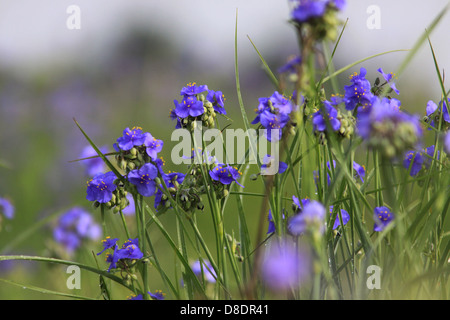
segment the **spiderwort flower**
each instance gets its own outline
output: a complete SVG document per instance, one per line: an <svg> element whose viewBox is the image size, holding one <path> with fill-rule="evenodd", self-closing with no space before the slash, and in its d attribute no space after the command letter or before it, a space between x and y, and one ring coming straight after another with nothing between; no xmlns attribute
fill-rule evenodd
<svg viewBox="0 0 450 320"><path fill-rule="evenodd" d="M358 134L368 143L369 147L375 148L381 151L382 155L388 158L392 158L402 154L407 150L411 148L415 148L422 136L422 129L419 121L417 117L406 113L398 109L397 104L393 104L388 98L381 98L375 97L372 101L372 106L369 112L360 113L358 116L357 129Z"/></svg>
<svg viewBox="0 0 450 320"><path fill-rule="evenodd" d="M330 125L334 131L338 131L342 125L338 119L338 111L333 107L329 101L323 101L323 109L319 110L312 115L313 130L322 132L327 129L327 121Z"/></svg>
<svg viewBox="0 0 450 320"><path fill-rule="evenodd" d="M278 291L282 291L297 287L306 281L312 273L311 255L303 246L299 246L297 250L295 245L286 239L282 239L280 242L272 243L271 246L266 249L264 259L262 263L262 278L271 290Z"/></svg>
<svg viewBox="0 0 450 320"><path fill-rule="evenodd" d="M450 117L449 112L447 108L447 103L446 103L442 101L439 103L440 107L435 103L431 100L429 100L427 104L426 111L426 115L431 121L430 120L430 125L435 128L435 122L439 119L441 111L442 109L442 116L445 122L450 123ZM448 98L449 103L450 102L450 98Z"/></svg>
<svg viewBox="0 0 450 320"><path fill-rule="evenodd" d="M121 249L117 250L118 251L114 254L118 256L118 259L126 259L137 260L142 258L143 257L143 253L141 251L139 247L139 242L137 238L135 239L129 239L122 245Z"/></svg>
<svg viewBox="0 0 450 320"><path fill-rule="evenodd" d="M210 283L215 283L216 281L217 276L210 262L208 261L204 261L200 262L200 260L196 260L191 266L191 268L195 275L199 276L197 277L201 277L203 276L206 281Z"/></svg>
<svg viewBox="0 0 450 320"><path fill-rule="evenodd" d="M269 210L268 219L269 224L267 234L268 234L272 233L276 231L275 223L274 223L272 214L271 210ZM285 219L285 215L283 214L282 213L282 217L283 221Z"/></svg>
<svg viewBox="0 0 450 320"><path fill-rule="evenodd" d="M426 148L421 151L409 151L407 152L403 161L403 165L405 169L409 169L411 166L410 175L415 176L424 168L429 168L431 164L431 159L433 158L435 150L435 146L433 145L427 148ZM439 151L437 151L437 159L439 159Z"/></svg>
<svg viewBox="0 0 450 320"><path fill-rule="evenodd" d="M233 181L237 183L239 186L244 187L236 181L238 180L236 179L240 178L241 174L235 167L232 167L226 164L216 164L216 165L213 169L209 171L209 174L212 179L221 183L225 185L227 185L233 182Z"/></svg>
<svg viewBox="0 0 450 320"><path fill-rule="evenodd" d="M214 111L220 114L222 114L226 115L227 113L224 107L224 104L225 98L221 91L218 91L208 90L208 93L206 97L206 100L212 103Z"/></svg>
<svg viewBox="0 0 450 320"><path fill-rule="evenodd" d="M288 59L287 63L282 66L278 69L278 72L281 73L297 74L297 67L301 64L302 60L300 56L296 55L297 56L290 56Z"/></svg>
<svg viewBox="0 0 450 320"><path fill-rule="evenodd" d="M63 245L70 254L80 247L83 239L97 240L101 234L101 228L94 220L91 214L79 207L74 207L66 212L59 218L56 226L53 230L53 237L55 241Z"/></svg>
<svg viewBox="0 0 450 320"><path fill-rule="evenodd" d="M180 104L177 100L174 100L175 108L176 106L174 113L180 118L187 118L188 116L195 117L202 115L204 112L203 102L198 100L195 96L189 96L184 96Z"/></svg>
<svg viewBox="0 0 450 320"><path fill-rule="evenodd" d="M130 129L127 127L123 132L123 136L118 138L116 144L114 144L114 149L115 147L116 151L122 150L127 151L131 149L135 146L140 146L144 144L146 136L145 135L141 127L132 127L134 128Z"/></svg>
<svg viewBox="0 0 450 320"><path fill-rule="evenodd" d="M154 195L156 191L156 182L153 180L157 177L158 173L156 166L150 163L146 163L140 168L133 170L128 173L128 181L136 186L138 193L144 196L148 197Z"/></svg>
<svg viewBox="0 0 450 320"><path fill-rule="evenodd" d="M370 108L371 102L373 95L371 92L371 85L369 81L365 77L367 72L365 68L361 68L359 74L355 73L350 76L350 79L353 85L348 85L344 87L345 91L344 100L346 110L352 110L356 108L354 107L361 106L362 111L363 109Z"/></svg>
<svg viewBox="0 0 450 320"><path fill-rule="evenodd" d="M100 203L106 203L111 201L113 192L118 187L114 183L116 177L113 172L107 172L106 174L100 173L96 175L91 179L87 183L87 194L86 199L90 201L97 201Z"/></svg>
<svg viewBox="0 0 450 320"><path fill-rule="evenodd" d="M270 168L274 165L275 158L274 157L270 155L265 155L267 156L264 156L261 167L261 174L265 175L269 172L273 172L272 171ZM278 162L278 167L276 172L274 173L280 173L280 174L285 172L288 166L285 162L279 161Z"/></svg>
<svg viewBox="0 0 450 320"><path fill-rule="evenodd" d="M444 139L444 149L447 154L450 155L450 131L449 131L445 134Z"/></svg>
<svg viewBox="0 0 450 320"><path fill-rule="evenodd" d="M306 203L300 213L297 214L292 217L291 218L288 223L288 229L291 234L295 236L298 236L310 230L314 231L317 230L321 233L323 233L325 229L325 225L324 221L325 217L325 209L323 205L317 201L313 200Z"/></svg>
<svg viewBox="0 0 450 320"><path fill-rule="evenodd" d="M375 222L374 227L374 231L378 232L382 231L391 223L394 218L394 216L390 209L384 206L380 206L382 207L376 207L374 210L374 220Z"/></svg>
<svg viewBox="0 0 450 320"><path fill-rule="evenodd" d="M313 18L322 17L325 13L328 1L324 0L291 0L291 2L294 2L294 8L291 13L293 20L299 23L303 23Z"/></svg>
<svg viewBox="0 0 450 320"><path fill-rule="evenodd" d="M391 80L396 76L392 72L388 74L384 73L382 69L383 68L380 68L376 70L381 73L386 82L387 83L388 83L393 91L397 93L395 94L399 94L399 90L397 89L395 84L392 80L392 83Z"/></svg>
<svg viewBox="0 0 450 320"><path fill-rule="evenodd" d="M350 219L350 216L346 210L342 209L339 211L341 212L342 220L342 225L346 225ZM338 212L336 215L336 218L333 225L333 230L334 230L341 225L341 222L340 217ZM333 208L335 207L331 206L329 208L330 216L332 216Z"/></svg>
<svg viewBox="0 0 450 320"><path fill-rule="evenodd" d="M145 133L145 140L144 144L146 147L146 152L154 162L157 158L157 154L162 150L163 146L163 141L155 138L149 133Z"/></svg>
<svg viewBox="0 0 450 320"><path fill-rule="evenodd" d="M365 173L365 169L364 165L361 165L355 162L353 162L353 168L356 172L356 175L360 178L361 182L365 183L364 182Z"/></svg>
<svg viewBox="0 0 450 320"><path fill-rule="evenodd" d="M192 83L188 83L185 87L184 86L180 92L180 95L189 96L197 95L209 89L207 85L197 85L196 82L190 82Z"/></svg>
<svg viewBox="0 0 450 320"><path fill-rule="evenodd" d="M15 209L11 202L11 201L6 198L0 198L0 213L2 213L7 219L11 219L14 217Z"/></svg>
<svg viewBox="0 0 450 320"><path fill-rule="evenodd" d="M105 167L105 163L103 162L102 158L100 158L94 148L90 145L89 145L84 148L83 149L80 155L80 159L85 159L82 163L85 167L86 173L89 176L94 176L99 173L104 171ZM101 147L100 150L103 154L107 152L107 148L105 147ZM91 159L87 159L85 158L89 158Z"/></svg>
<svg viewBox="0 0 450 320"><path fill-rule="evenodd" d="M153 293L149 292L148 293L153 300L164 300L165 298L165 292L164 294L161 290L157 290Z"/></svg>
<svg viewBox="0 0 450 320"><path fill-rule="evenodd" d="M106 238L102 240L103 248L103 250L96 254L98 255L102 254L105 251L116 246L119 239L117 238L113 238L113 239L108 236Z"/></svg>

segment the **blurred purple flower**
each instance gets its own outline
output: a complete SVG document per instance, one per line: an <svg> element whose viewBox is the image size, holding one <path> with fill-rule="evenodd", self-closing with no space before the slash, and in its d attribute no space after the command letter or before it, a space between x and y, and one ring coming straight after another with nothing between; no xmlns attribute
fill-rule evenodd
<svg viewBox="0 0 450 320"><path fill-rule="evenodd" d="M15 209L10 200L6 198L0 198L0 213L2 213L7 219L11 219L14 217Z"/></svg>
<svg viewBox="0 0 450 320"><path fill-rule="evenodd" d="M84 239L97 240L101 235L101 230L100 225L96 223L91 214L79 207L74 207L65 213L59 218L56 226L53 231L53 236L55 241L61 244L71 253L72 253L81 246L81 244Z"/></svg>

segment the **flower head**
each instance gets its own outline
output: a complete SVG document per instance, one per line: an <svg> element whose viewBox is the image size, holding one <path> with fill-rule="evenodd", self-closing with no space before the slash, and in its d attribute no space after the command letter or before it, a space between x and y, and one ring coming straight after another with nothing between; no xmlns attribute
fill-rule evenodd
<svg viewBox="0 0 450 320"><path fill-rule="evenodd" d="M358 113L357 132L369 145L369 146L380 150L382 154L388 158L392 158L402 154L407 150L415 147L419 143L422 136L422 129L419 121L417 117L403 112L398 108L398 104L394 101L394 104L389 98L382 98L374 97L372 100L372 106L369 112Z"/></svg>
<svg viewBox="0 0 450 320"><path fill-rule="evenodd" d="M106 203L111 201L113 192L118 187L114 183L116 176L113 172L107 172L106 174L100 173L96 175L91 179L87 183L87 195L86 199L90 201L97 201L100 203Z"/></svg>
<svg viewBox="0 0 450 320"><path fill-rule="evenodd" d="M208 93L206 97L206 100L212 103L214 111L220 114L227 114L226 109L225 111L224 104L225 98L221 91L218 91L208 90Z"/></svg>
<svg viewBox="0 0 450 320"><path fill-rule="evenodd" d="M288 223L288 229L291 234L298 236L310 230L317 230L322 233L325 229L325 208L320 202L312 200L307 202L303 207L302 211L291 218Z"/></svg>
<svg viewBox="0 0 450 320"><path fill-rule="evenodd" d="M450 155L450 131L449 131L445 134L444 139L444 149L447 154Z"/></svg>
<svg viewBox="0 0 450 320"><path fill-rule="evenodd" d="M193 273L199 277L204 277L205 280L210 283L215 283L217 277L215 272L210 262L197 260L191 266Z"/></svg>
<svg viewBox="0 0 450 320"><path fill-rule="evenodd" d="M323 109L319 110L312 115L312 119L313 129L316 131L324 132L327 128L327 121L330 125L333 131L337 131L341 128L341 123L338 119L338 111L333 107L329 101L323 101Z"/></svg>
<svg viewBox="0 0 450 320"><path fill-rule="evenodd" d="M371 102L373 95L371 92L371 85L369 81L365 77L367 72L365 68L361 68L359 74L355 73L350 76L350 80L352 83L352 85L348 85L344 87L345 91L344 99L346 110L352 110L356 107L360 106L362 110L363 109L370 108Z"/></svg>
<svg viewBox="0 0 450 320"><path fill-rule="evenodd" d="M87 176L94 176L99 173L104 171L105 167L105 163L103 162L102 158L98 157L98 155L94 148L90 145L87 145L82 151L80 155L80 158L85 159L87 159L82 162L85 167ZM106 147L103 147L99 149L102 153L106 153L107 151ZM85 158L90 158L88 159Z"/></svg>
<svg viewBox="0 0 450 320"><path fill-rule="evenodd" d="M429 120L432 127L436 126L435 122L439 121L441 113L442 113L442 117L447 124L450 124L450 117L447 103L444 101L439 102L439 106L431 100L429 100L427 104L426 111L426 115ZM450 102L450 98L448 98L448 102Z"/></svg>
<svg viewBox="0 0 450 320"><path fill-rule="evenodd" d="M154 180L158 174L158 170L155 165L150 163L146 163L141 167L137 169L133 170L128 173L128 181L136 186L138 192L143 196L149 197L155 194L156 190L156 184Z"/></svg>
<svg viewBox="0 0 450 320"><path fill-rule="evenodd" d="M155 138L149 133L145 133L145 139L144 144L146 147L146 152L154 162L157 158L157 154L162 150L163 146L163 141Z"/></svg>
<svg viewBox="0 0 450 320"><path fill-rule="evenodd" d="M297 287L309 278L312 270L310 253L303 247L296 248L291 242L286 239L279 242L274 243L266 250L264 259L262 265L262 278L271 290L278 291L282 291Z"/></svg>
<svg viewBox="0 0 450 320"><path fill-rule="evenodd" d="M11 201L6 198L0 198L0 213L2 213L7 219L11 219L14 217L15 209Z"/></svg>
<svg viewBox="0 0 450 320"><path fill-rule="evenodd" d="M113 239L109 237L109 236L102 240L103 248L103 250L96 254L98 255L102 254L105 251L116 246L119 239L117 238L113 238Z"/></svg>
<svg viewBox="0 0 450 320"><path fill-rule="evenodd" d="M106 260L109 264L108 273L112 269L117 269L119 261L139 260L144 256L139 247L138 239L130 239L126 240L120 249L117 243L117 239L112 239L108 238L103 241L102 240L104 249L98 254L100 254L109 249L113 249L113 252L106 252Z"/></svg>
<svg viewBox="0 0 450 320"><path fill-rule="evenodd" d="M382 68L380 68L376 70L381 73L386 82L387 83L388 83L393 91L397 93L395 94L399 94L399 90L396 88L395 84L396 83L390 80L393 80L395 76L392 72L387 74L383 72Z"/></svg>
<svg viewBox="0 0 450 320"><path fill-rule="evenodd" d="M145 135L141 127L133 127L132 129L126 128L123 132L123 136L118 138L117 142L114 146L116 150L118 149L127 151L131 149L135 146L140 146L144 144L145 140Z"/></svg>
<svg viewBox="0 0 450 320"><path fill-rule="evenodd" d="M55 241L61 244L71 253L81 246L83 239L97 240L101 235L101 228L94 220L91 214L79 207L74 207L66 212L59 218L56 226L53 230L53 237Z"/></svg>
<svg viewBox="0 0 450 320"><path fill-rule="evenodd" d="M380 206L382 207L376 207L374 210L374 220L375 222L374 227L374 231L375 231L379 232L384 230L391 222L394 218L394 216L390 209L384 206Z"/></svg>
<svg viewBox="0 0 450 320"><path fill-rule="evenodd" d="M237 180L241 176L241 172L235 167L233 167L227 164L216 164L216 165L213 169L209 171L209 174L212 179L221 183L225 185L227 185L233 182L234 181L235 182L242 187L244 187L238 183Z"/></svg>
<svg viewBox="0 0 450 320"><path fill-rule="evenodd" d="M189 96L197 95L207 90L209 90L208 89L207 85L197 85L196 82L190 82L192 83L188 83L185 87L184 86L180 92L180 95Z"/></svg>
<svg viewBox="0 0 450 320"><path fill-rule="evenodd" d="M284 173L288 166L285 162L279 161L278 162L278 166L274 171L273 168L274 164L276 164L276 158L270 155L266 155L263 159L261 167L261 174L264 175L278 173Z"/></svg>
<svg viewBox="0 0 450 320"><path fill-rule="evenodd" d="M350 219L350 216L346 210L342 209L340 211L341 214L337 213L336 218L333 225L333 230L334 230L341 225L344 225L347 224ZM330 206L329 208L330 216L332 215L333 210L333 206ZM340 214L342 217L342 224L341 223Z"/></svg>
<svg viewBox="0 0 450 320"><path fill-rule="evenodd" d="M198 100L196 97L197 96L189 95L188 96L184 96L181 102L180 103L176 100L174 100L175 108L174 113L175 111L176 116L180 118L195 117L202 115L204 112L203 102Z"/></svg>

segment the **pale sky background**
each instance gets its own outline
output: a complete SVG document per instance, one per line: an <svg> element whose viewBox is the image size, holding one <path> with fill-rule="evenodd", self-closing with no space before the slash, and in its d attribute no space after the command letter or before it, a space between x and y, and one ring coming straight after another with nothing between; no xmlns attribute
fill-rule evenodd
<svg viewBox="0 0 450 320"><path fill-rule="evenodd" d="M204 59L205 63L214 63L221 71L234 73L234 33L236 9L238 9L238 25L240 66L248 60L259 61L247 37L251 37L262 53L270 55L271 49L284 46L296 54L295 32L287 22L289 15L288 0L166 0L162 1L142 0L41 0L37 1L23 0L0 0L0 69L12 71L16 76L28 76L43 68L59 66L74 62L94 61L108 51L112 43L134 23L162 33L182 48ZM347 0L347 7L341 14L342 20L349 19L347 27L336 55L336 62L339 67L373 54L394 49L409 49L448 2L444 0L418 1L396 0ZM412 82L420 86L430 86L430 98L439 99L440 93L429 46L425 44L408 69L399 80L398 87L402 88ZM448 35L450 27L450 16L448 12L431 36L441 71L450 69L450 43ZM375 73L378 66L388 71L395 71L407 53L394 53L363 64ZM70 30L65 26L69 15L66 10L69 5L77 5L81 10L81 30ZM370 15L366 10L371 4L380 7L381 29L369 30L366 23Z"/></svg>

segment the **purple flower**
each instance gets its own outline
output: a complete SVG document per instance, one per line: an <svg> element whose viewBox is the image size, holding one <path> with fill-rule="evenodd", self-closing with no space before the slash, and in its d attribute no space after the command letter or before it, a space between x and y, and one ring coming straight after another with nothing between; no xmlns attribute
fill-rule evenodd
<svg viewBox="0 0 450 320"><path fill-rule="evenodd" d="M86 174L89 176L94 176L99 173L104 171L105 167L105 165L102 159L98 155L94 148L90 145L87 145L82 151L80 155L80 159L85 159L87 160L83 160L83 165L85 165L86 170ZM103 147L99 149L103 154L107 152L107 147ZM86 159L87 158L91 158L90 159Z"/></svg>
<svg viewBox="0 0 450 320"><path fill-rule="evenodd" d="M112 269L116 269L119 261L123 259L136 260L143 258L143 254L139 248L139 244L138 239L129 239L124 243L120 249L116 243L118 239L113 239L108 241L103 241L104 250L98 254L105 252L104 251L109 249L113 249L113 253L109 252L106 253L106 260L109 264L108 273Z"/></svg>
<svg viewBox="0 0 450 320"><path fill-rule="evenodd" d="M353 162L353 168L356 172L356 174L360 179L364 184L365 171L365 169L364 165L361 165L355 162Z"/></svg>
<svg viewBox="0 0 450 320"><path fill-rule="evenodd" d="M370 146L381 150L383 155L389 158L402 154L407 150L416 146L422 137L422 129L418 117L403 112L398 108L398 104L385 97L381 99L376 96L372 101L372 106L369 112L359 113L356 126L358 134L367 141Z"/></svg>
<svg viewBox="0 0 450 320"><path fill-rule="evenodd" d="M396 87L394 82L391 82L391 81L394 77L396 75L391 72L392 73L387 74L383 72L382 68L377 69L377 71L381 73L386 82L390 85L391 89L395 91L393 92L396 92L396 94L399 94L399 90Z"/></svg>
<svg viewBox="0 0 450 320"><path fill-rule="evenodd" d="M369 81L365 77L367 71L364 67L360 69L360 74L354 73L350 77L352 84L344 87L345 91L344 99L346 110L352 110L356 107L360 105L362 110L370 108L371 102L373 95L371 92L371 85Z"/></svg>
<svg viewBox="0 0 450 320"><path fill-rule="evenodd" d="M176 188L176 184L179 184L178 185L182 183L185 177L186 176L182 173L175 172L172 172L168 173L162 173L162 177L168 189L169 188ZM158 189L155 195L154 202L154 208L156 209L161 205L165 205L168 200L167 198L163 199L163 192L159 189ZM175 194L172 196L174 197L177 195Z"/></svg>
<svg viewBox="0 0 450 320"><path fill-rule="evenodd" d="M212 266L209 261L203 261L201 262L198 260L193 263L191 267L194 274L198 276L199 277L204 277L204 278L207 282L214 283L216 282L216 278L217 278L216 274Z"/></svg>
<svg viewBox="0 0 450 320"><path fill-rule="evenodd" d="M288 223L288 229L291 234L295 236L298 236L309 230L319 230L322 234L325 226L324 222L325 216L325 208L320 202L312 200L306 203L300 213L297 214L292 217L291 218Z"/></svg>
<svg viewBox="0 0 450 320"><path fill-rule="evenodd" d="M149 133L145 133L145 140L144 144L146 147L146 152L154 162L157 158L157 154L162 150L163 146L163 141L155 138Z"/></svg>
<svg viewBox="0 0 450 320"><path fill-rule="evenodd" d="M335 132L340 129L341 125L340 121L337 119L338 111L331 105L329 101L323 101L323 108L313 114L312 118L313 130L322 132L327 129L327 121Z"/></svg>
<svg viewBox="0 0 450 320"><path fill-rule="evenodd" d="M86 199L90 201L97 201L100 203L105 203L109 202L112 198L112 192L118 187L114 183L116 176L113 172L108 172L104 174L102 173L97 174L91 179L87 183L87 195Z"/></svg>
<svg viewBox="0 0 450 320"><path fill-rule="evenodd" d="M394 218L394 216L392 212L387 207L383 206L379 207L374 208L374 220L375 222L374 227L374 231L375 231L379 232L384 230L391 222Z"/></svg>
<svg viewBox="0 0 450 320"><path fill-rule="evenodd" d="M419 152L417 151L410 151L406 153L403 163L404 168L409 170L411 168L410 172L410 176L416 176L424 167L429 168L432 159L434 155L435 150L435 146L433 145ZM439 150L437 153L437 157L439 160Z"/></svg>
<svg viewBox="0 0 450 320"><path fill-rule="evenodd" d="M259 102L258 106L255 110L257 114L255 118L252 122L252 124L260 123L266 130L267 128L266 135L268 141L272 141L272 138L278 141L281 137L281 129L288 123L290 119L289 115L293 111L295 107L292 101L276 91L269 97L259 98ZM272 130L274 136L272 137Z"/></svg>
<svg viewBox="0 0 450 320"><path fill-rule="evenodd" d="M165 299L165 295L161 290L157 290L153 293L149 292L148 293L153 300L163 300Z"/></svg>
<svg viewBox="0 0 450 320"><path fill-rule="evenodd" d="M207 85L202 85L196 86L198 85L194 82L186 84L186 87L183 87L180 93L180 95L189 96L191 96L199 94L203 92L204 91L208 90L208 89Z"/></svg>
<svg viewBox="0 0 450 320"><path fill-rule="evenodd" d="M266 250L264 259L262 263L262 278L271 290L278 291L288 290L297 287L306 281L310 276L312 271L311 258L310 253L301 246L297 249L292 243L287 240L283 240L279 242L275 242Z"/></svg>
<svg viewBox="0 0 450 320"><path fill-rule="evenodd" d="M115 252L115 255L117 255L118 259L124 259L137 260L142 258L143 254L139 248L139 243L137 238L135 239L129 239L124 243L120 249Z"/></svg>
<svg viewBox="0 0 450 320"><path fill-rule="evenodd" d="M276 228L273 220L273 216L272 215L271 210L269 210L268 219L269 224L267 234L268 234L272 233L276 231ZM282 217L283 221L285 219L285 215L283 214L282 213Z"/></svg>
<svg viewBox="0 0 450 320"><path fill-rule="evenodd" d="M117 151L117 147L121 150L127 151L131 149L135 146L140 146L144 144L146 136L143 132L141 127L133 127L132 129L126 128L123 132L123 136L118 138L117 142L114 146Z"/></svg>
<svg viewBox="0 0 450 320"><path fill-rule="evenodd" d="M403 160L403 164L404 168L409 170L410 168L410 176L415 176L419 173L422 168L424 162L424 158L421 152L410 151L405 155L405 159Z"/></svg>
<svg viewBox="0 0 450 320"><path fill-rule="evenodd" d="M281 139L282 133L282 128L287 124L290 119L288 115L282 113L276 114L270 112L266 110L259 115L261 125L266 129L267 129L266 133L266 137L268 141L272 142L272 140L277 141Z"/></svg>
<svg viewBox="0 0 450 320"><path fill-rule="evenodd" d="M288 115L293 111L295 107L294 106L292 100L279 93L278 91L275 91L269 99L270 103L271 102L274 109L277 110L277 113Z"/></svg>
<svg viewBox="0 0 450 320"><path fill-rule="evenodd" d="M288 62L277 70L280 73L290 73L297 74L297 68L301 63L302 60L300 56L292 56L288 58Z"/></svg>
<svg viewBox="0 0 450 320"><path fill-rule="evenodd" d="M79 207L74 207L66 212L59 218L56 226L53 231L53 237L55 241L61 244L71 253L80 247L83 239L97 240L101 235L101 228L94 220L91 214Z"/></svg>
<svg viewBox="0 0 450 320"><path fill-rule="evenodd" d="M227 185L233 182L233 181L237 183L239 186L244 187L236 181L238 180L236 179L240 178L241 174L235 167L232 167L226 164L217 164L213 169L209 171L210 178L221 183Z"/></svg>
<svg viewBox="0 0 450 320"><path fill-rule="evenodd" d="M261 174L266 175L272 172L272 170L267 168L271 168L274 164L275 158L269 155L266 155L263 159L263 163L261 166ZM284 173L288 166L285 162L279 161L278 162L278 167L276 171L272 173Z"/></svg>
<svg viewBox="0 0 450 320"><path fill-rule="evenodd" d="M450 131L449 131L445 134L444 139L444 149L446 153L450 155Z"/></svg>
<svg viewBox="0 0 450 320"><path fill-rule="evenodd" d="M450 117L449 112L447 108L447 104L446 103L442 101L439 103L440 107L435 103L431 100L427 102L426 113L427 117L431 118L431 120L430 125L434 127L435 127L435 121L439 119L440 114L442 109L443 119L448 123L450 123ZM448 98L449 103L450 102L450 98Z"/></svg>
<svg viewBox="0 0 450 320"><path fill-rule="evenodd" d="M158 172L157 167L150 163L146 163L141 167L137 169L133 170L128 173L128 181L136 186L138 192L143 196L149 197L155 194L156 190L156 184L154 180L157 176Z"/></svg>
<svg viewBox="0 0 450 320"><path fill-rule="evenodd" d="M102 240L103 248L104 249L100 252L96 254L99 255L103 253L105 251L116 246L119 239L117 238L111 239L109 236Z"/></svg>
<svg viewBox="0 0 450 320"><path fill-rule="evenodd" d="M206 97L206 100L212 103L215 111L216 112L220 114L227 114L226 110L224 108L224 104L225 98L221 91L218 91L208 90L208 93Z"/></svg>
<svg viewBox="0 0 450 320"><path fill-rule="evenodd" d="M5 198L0 198L0 211L7 219L11 219L14 217L15 209L10 200L9 200Z"/></svg>
<svg viewBox="0 0 450 320"><path fill-rule="evenodd" d="M324 15L328 2L327 0L291 0L291 2L294 2L294 8L291 13L292 19L299 23L303 23L308 21L309 19L321 17Z"/></svg>
<svg viewBox="0 0 450 320"><path fill-rule="evenodd" d="M187 118L188 116L195 117L199 116L204 113L204 111L203 102L198 100L195 96L190 95L188 96L184 96L180 104L177 100L174 100L175 107L176 107L174 111L178 118Z"/></svg>
<svg viewBox="0 0 450 320"><path fill-rule="evenodd" d="M350 219L350 216L346 210L342 209L341 210L341 214L343 223L342 225L343 225L347 224ZM334 231L339 225L340 227L341 223L339 214L337 214L334 222L333 229ZM333 206L330 206L329 208L330 216L332 215L333 210Z"/></svg>

